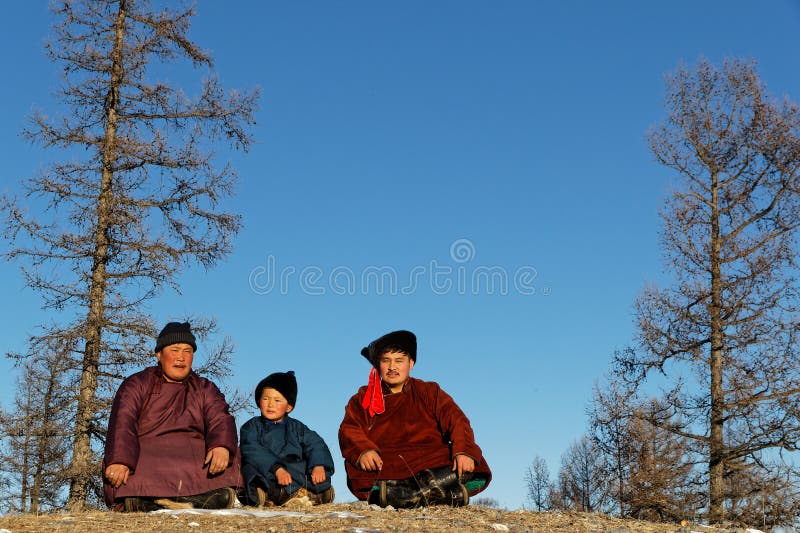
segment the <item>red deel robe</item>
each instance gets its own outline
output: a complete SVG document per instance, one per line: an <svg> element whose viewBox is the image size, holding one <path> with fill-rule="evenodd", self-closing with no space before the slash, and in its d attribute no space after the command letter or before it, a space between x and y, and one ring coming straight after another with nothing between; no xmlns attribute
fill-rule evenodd
<svg viewBox="0 0 800 533"><path fill-rule="evenodd" d="M104 479L105 502L111 507L115 499L130 496L171 497L201 494L218 488L241 486L240 457L238 453L236 424L223 395L211 381L193 373L181 383L166 382L159 366L148 368L129 377L120 385L114 400L110 417L102 471L110 464L124 464L132 470L127 482L116 490ZM227 448L230 453L231 463L225 471L216 475L210 475L204 461L208 450L219 446Z"/></svg>
<svg viewBox="0 0 800 533"><path fill-rule="evenodd" d="M488 482L471 496L485 489L491 479L491 472L474 438L474 434L467 417L448 394L436 383L409 378L400 393L384 395L385 412L371 417L361 404L367 387L363 386L348 402L339 432L340 447L345 460L345 465L350 491L360 499L366 499L375 482L382 479L402 479L410 477L421 470L448 465L452 466L454 454L466 454L475 460L475 471L487 474ZM363 471L357 467L357 460L362 453L372 449L378 451L384 464L380 472Z"/></svg>

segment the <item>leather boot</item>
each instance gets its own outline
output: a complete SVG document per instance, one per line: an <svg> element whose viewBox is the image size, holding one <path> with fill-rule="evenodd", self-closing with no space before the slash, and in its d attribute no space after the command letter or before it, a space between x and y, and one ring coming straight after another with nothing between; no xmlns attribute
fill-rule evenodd
<svg viewBox="0 0 800 533"><path fill-rule="evenodd" d="M461 480L449 465L418 472L415 477L425 505L440 505L463 506L468 504L469 494L462 482L467 480L472 476L468 473L463 475Z"/></svg>
<svg viewBox="0 0 800 533"><path fill-rule="evenodd" d="M416 481L412 478L397 480L386 480L386 503L396 508L411 508L420 507L425 505L421 491L418 488Z"/></svg>
<svg viewBox="0 0 800 533"><path fill-rule="evenodd" d="M467 506L469 503L469 494L468 490L464 484L458 481L455 485L450 487L447 492L444 499L437 502L438 504L449 505L455 507Z"/></svg>
<svg viewBox="0 0 800 533"><path fill-rule="evenodd" d="M439 487L443 488L451 485L457 482L458 478L456 474L449 465L437 468L422 470L415 475L416 478L421 487L426 487L435 488Z"/></svg>
<svg viewBox="0 0 800 533"><path fill-rule="evenodd" d="M193 508L200 509L223 509L232 508L236 499L236 493L234 489L230 487L224 487L201 494L174 498L174 500L178 502L191 504Z"/></svg>
<svg viewBox="0 0 800 533"><path fill-rule="evenodd" d="M381 480L377 482L378 488L369 494L368 502L382 507L386 507L390 505L395 508L412 508L420 506L420 495L419 491L409 485L406 480Z"/></svg>
<svg viewBox="0 0 800 533"><path fill-rule="evenodd" d="M125 497L123 505L124 512L148 512L162 509L163 507L155 503L152 498L138 497Z"/></svg>
<svg viewBox="0 0 800 533"><path fill-rule="evenodd" d="M314 506L322 504L332 503L335 497L335 494L333 486L331 486L323 492L317 494L309 493L309 496Z"/></svg>
<svg viewBox="0 0 800 533"><path fill-rule="evenodd" d="M261 487L256 487L256 491L257 501L255 502L257 507L262 508L260 507L270 506L272 505L268 498L265 490Z"/></svg>
<svg viewBox="0 0 800 533"><path fill-rule="evenodd" d="M272 484L267 488L266 495L267 493L267 498L273 505L277 506L281 506L289 500L291 495L288 494L285 487L276 484Z"/></svg>

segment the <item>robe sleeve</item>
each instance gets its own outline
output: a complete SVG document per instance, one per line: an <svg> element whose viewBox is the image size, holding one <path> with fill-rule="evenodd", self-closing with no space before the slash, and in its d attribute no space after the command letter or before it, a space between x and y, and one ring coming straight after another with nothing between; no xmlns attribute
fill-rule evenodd
<svg viewBox="0 0 800 533"><path fill-rule="evenodd" d="M474 434L468 418L455 402L451 396L434 383L430 383L431 387L426 392L429 396L430 405L434 405L434 413L444 435L452 444L452 455L465 454L471 457L478 463L482 458L482 452L475 442Z"/></svg>
<svg viewBox="0 0 800 533"><path fill-rule="evenodd" d="M243 425L241 429L241 443L242 465L251 467L262 476L266 478L271 471L275 463L279 461L279 457L275 454L266 446L261 445L259 438L258 418L254 418Z"/></svg>
<svg viewBox="0 0 800 533"><path fill-rule="evenodd" d="M304 435L302 443L304 459L307 466L307 473L310 473L314 466L323 466L329 478L333 474L334 470L333 458L327 445L320 435L315 432L304 425Z"/></svg>
<svg viewBox="0 0 800 533"><path fill-rule="evenodd" d="M115 464L122 464L128 467L131 471L135 470L138 462L139 452L138 422L147 389L145 381L128 378L122 382L114 398L110 415L105 447L104 466Z"/></svg>
<svg viewBox="0 0 800 533"><path fill-rule="evenodd" d="M205 425L205 442L207 451L217 447L225 447L230 453L230 465L234 460L237 450L237 435L235 419L229 412L229 408L224 396L214 383L207 381L204 392L205 398L203 404L203 414Z"/></svg>
<svg viewBox="0 0 800 533"><path fill-rule="evenodd" d="M363 452L371 449L376 450L380 453L380 447L367 436L366 429L369 423L368 415L361 405L361 397L363 396L365 388L363 386L362 389L350 399L345 409L345 415L340 425L339 434L340 449L344 458L353 465L357 464L358 459Z"/></svg>

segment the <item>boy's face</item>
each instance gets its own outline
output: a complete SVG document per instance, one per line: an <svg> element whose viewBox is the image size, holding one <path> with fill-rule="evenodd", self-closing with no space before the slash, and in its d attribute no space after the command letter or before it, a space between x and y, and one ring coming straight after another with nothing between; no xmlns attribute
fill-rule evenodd
<svg viewBox="0 0 800 533"><path fill-rule="evenodd" d="M191 372L194 352L192 346L187 343L176 343L164 347L156 355L161 366L164 375L167 381L176 382L180 382L187 378Z"/></svg>
<svg viewBox="0 0 800 533"><path fill-rule="evenodd" d="M406 354L401 352L386 352L380 356L379 363L379 370L382 381L386 384L393 393L402 391L403 386L408 379L411 371L414 365L414 361Z"/></svg>
<svg viewBox="0 0 800 533"><path fill-rule="evenodd" d="M285 397L276 389L267 387L262 391L259 403L259 407L262 415L269 420L273 422L282 422L286 414L292 411L293 406L289 405Z"/></svg>

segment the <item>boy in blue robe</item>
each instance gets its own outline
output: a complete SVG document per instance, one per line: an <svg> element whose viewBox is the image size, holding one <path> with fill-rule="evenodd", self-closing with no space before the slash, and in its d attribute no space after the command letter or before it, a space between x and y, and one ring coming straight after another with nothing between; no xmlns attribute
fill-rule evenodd
<svg viewBox="0 0 800 533"><path fill-rule="evenodd" d="M331 503L335 497L331 482L334 466L330 450L322 438L300 421L288 416L294 408L297 395L297 383L293 370L283 373L273 373L260 381L255 390L255 401L262 414L247 421L240 429L240 443L242 458L242 475L244 482L244 493L242 498L245 504L262 507L283 504L293 498L305 496L314 504Z"/></svg>

